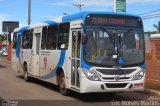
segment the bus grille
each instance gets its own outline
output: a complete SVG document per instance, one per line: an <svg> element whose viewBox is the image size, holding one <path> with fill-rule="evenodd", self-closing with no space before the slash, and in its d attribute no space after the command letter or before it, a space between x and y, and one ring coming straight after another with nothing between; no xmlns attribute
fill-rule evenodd
<svg viewBox="0 0 160 106"><path fill-rule="evenodd" d="M105 75L119 75L120 74L125 75L130 74L136 70L137 69L122 69L119 71L116 69L98 69L96 70Z"/></svg>
<svg viewBox="0 0 160 106"><path fill-rule="evenodd" d="M116 78L114 77L103 77L104 80L114 80ZM120 76L119 80L127 80L131 78L129 77L123 77L121 78Z"/></svg>
<svg viewBox="0 0 160 106"><path fill-rule="evenodd" d="M107 88L125 88L127 85L127 83L117 83L119 84L111 83L107 83L105 84Z"/></svg>

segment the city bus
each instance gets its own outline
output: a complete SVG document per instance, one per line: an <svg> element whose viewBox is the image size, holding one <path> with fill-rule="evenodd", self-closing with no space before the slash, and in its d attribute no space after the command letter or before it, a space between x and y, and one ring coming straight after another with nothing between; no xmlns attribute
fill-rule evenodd
<svg viewBox="0 0 160 106"><path fill-rule="evenodd" d="M60 91L63 95L67 95L70 90L72 90L81 93L107 92L111 92L115 93L117 92L134 91L144 91L145 71L145 50L144 35L142 19L139 16L127 14L107 12L93 12L83 12L65 16L58 18L52 19L42 22L27 26L23 28L19 29L17 37L17 43L15 51L17 64L12 65L17 65L15 70L23 75L25 81L29 81L31 77L48 82L52 83L58 86Z"/></svg>

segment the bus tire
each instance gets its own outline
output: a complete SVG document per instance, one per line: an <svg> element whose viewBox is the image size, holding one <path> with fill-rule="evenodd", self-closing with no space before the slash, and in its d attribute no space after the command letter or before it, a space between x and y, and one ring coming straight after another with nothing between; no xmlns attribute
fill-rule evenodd
<svg viewBox="0 0 160 106"><path fill-rule="evenodd" d="M23 70L24 74L24 80L27 82L29 82L30 79L28 75L28 71L27 64L24 64Z"/></svg>
<svg viewBox="0 0 160 106"><path fill-rule="evenodd" d="M67 96L68 94L68 89L66 87L65 80L65 76L63 71L61 71L59 75L59 89L61 94Z"/></svg>

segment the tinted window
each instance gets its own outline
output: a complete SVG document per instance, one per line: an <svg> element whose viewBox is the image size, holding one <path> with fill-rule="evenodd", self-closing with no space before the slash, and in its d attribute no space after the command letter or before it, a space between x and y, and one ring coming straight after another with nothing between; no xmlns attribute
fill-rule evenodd
<svg viewBox="0 0 160 106"><path fill-rule="evenodd" d="M46 43L47 31L47 27L44 27L42 33L41 48L42 50L45 49L46 49Z"/></svg>
<svg viewBox="0 0 160 106"><path fill-rule="evenodd" d="M61 49L62 44L65 48L66 50L68 47L69 35L69 31L70 27L69 23L62 23L64 24L60 24L59 29L58 42L58 49Z"/></svg>
<svg viewBox="0 0 160 106"><path fill-rule="evenodd" d="M24 49L28 49L29 47L29 40L28 31L25 31L22 36L22 48Z"/></svg>
<svg viewBox="0 0 160 106"><path fill-rule="evenodd" d="M22 48L24 49L28 49L32 48L33 38L33 31L31 30L32 31L28 30L24 32L22 38Z"/></svg>
<svg viewBox="0 0 160 106"><path fill-rule="evenodd" d="M13 37L13 49L15 49L17 44L17 32L14 32Z"/></svg>
<svg viewBox="0 0 160 106"><path fill-rule="evenodd" d="M29 48L32 49L33 39L33 30L29 31Z"/></svg>
<svg viewBox="0 0 160 106"><path fill-rule="evenodd" d="M55 26L49 26L48 29L47 40L46 45L46 49L47 49L51 50L56 49L57 41L58 25L57 27L57 25Z"/></svg>

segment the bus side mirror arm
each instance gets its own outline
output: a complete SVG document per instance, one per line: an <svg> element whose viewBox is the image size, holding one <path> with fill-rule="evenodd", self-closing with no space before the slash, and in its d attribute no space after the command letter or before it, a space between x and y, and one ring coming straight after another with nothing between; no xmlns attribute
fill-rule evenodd
<svg viewBox="0 0 160 106"><path fill-rule="evenodd" d="M82 37L82 44L84 44L84 46L87 42L87 37L83 32Z"/></svg>

